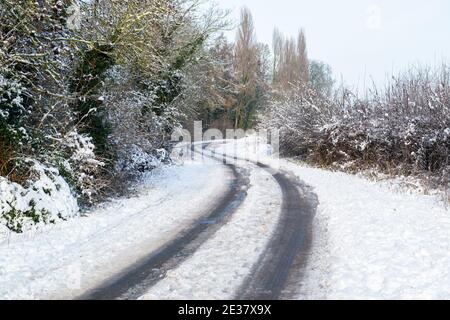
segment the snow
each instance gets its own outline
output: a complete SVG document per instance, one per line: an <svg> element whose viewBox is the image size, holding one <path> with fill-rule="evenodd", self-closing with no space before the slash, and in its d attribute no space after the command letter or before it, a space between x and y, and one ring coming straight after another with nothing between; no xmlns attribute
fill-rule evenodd
<svg viewBox="0 0 450 320"><path fill-rule="evenodd" d="M112 276L143 256L153 251L176 235L183 228L208 210L208 203L214 202L227 186L229 173L224 166L211 163L201 163L191 162L181 166L175 166L157 169L144 180L138 189L136 197L116 200L83 218L75 219L56 225L48 225L34 231L21 234L6 233L0 240L0 299L39 299L74 298Z"/></svg>
<svg viewBox="0 0 450 320"><path fill-rule="evenodd" d="M92 138L86 135L79 134L75 129L66 135L64 143L67 144L65 145L73 150L71 158L72 161L81 162L87 163L96 166L102 166L106 165L103 162L96 160L95 151L94 153L95 147L92 141Z"/></svg>
<svg viewBox="0 0 450 320"><path fill-rule="evenodd" d="M314 187L320 201L315 223L317 227L327 232L315 235L326 239L316 239L317 242L326 243L326 247L313 247L312 258L315 263L309 267L322 269L322 279L311 289L313 296L321 294L330 299L450 299L450 214L438 197L412 193L396 192L389 183L381 183L343 173L327 171L285 162L282 166L292 171L308 184Z"/></svg>

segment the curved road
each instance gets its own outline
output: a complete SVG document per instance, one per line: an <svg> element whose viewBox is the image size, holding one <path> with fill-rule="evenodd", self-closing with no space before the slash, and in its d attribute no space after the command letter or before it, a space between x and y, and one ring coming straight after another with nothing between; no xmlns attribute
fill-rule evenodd
<svg viewBox="0 0 450 320"><path fill-rule="evenodd" d="M273 300L288 297L290 293L282 292L288 285L289 279L298 279L302 276L303 268L306 264L311 242L311 226L317 205L317 198L310 190L295 177L286 172L276 171L261 163L256 163L234 157L234 160L240 160L245 161L256 169L268 171L279 184L282 194L282 203L281 214L276 230L258 261L255 261L253 269L236 293L235 298L249 300ZM79 299L95 300L118 299L137 299L158 282L163 279L168 271L174 269L187 259L206 241L229 220L246 198L246 191L249 186L249 174L245 169L232 164L226 164L226 155L218 155L222 158L214 156L215 160L223 162L233 174L234 180L229 186L228 191L220 200L208 215L200 218L171 241L111 279L107 280L104 284L82 295ZM203 148L209 147L209 143L203 145Z"/></svg>

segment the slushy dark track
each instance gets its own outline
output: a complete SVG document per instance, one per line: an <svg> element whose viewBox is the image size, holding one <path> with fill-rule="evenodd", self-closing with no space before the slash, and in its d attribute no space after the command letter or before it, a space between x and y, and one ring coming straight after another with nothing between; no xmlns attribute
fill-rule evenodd
<svg viewBox="0 0 450 320"><path fill-rule="evenodd" d="M313 218L315 214L317 206L317 197L309 191L307 186L303 185L294 177L290 177L288 173L277 172L272 174L280 186L283 195L282 210L281 217L274 235L263 253L244 283L238 291L235 299L246 300L277 300L286 286L290 274L293 273L297 275L297 281L302 274L302 270L293 270L294 263L298 266L305 267L311 246L312 234L310 231ZM257 163L258 166L272 172L270 168L263 164ZM299 187L303 189L302 195L299 191Z"/></svg>

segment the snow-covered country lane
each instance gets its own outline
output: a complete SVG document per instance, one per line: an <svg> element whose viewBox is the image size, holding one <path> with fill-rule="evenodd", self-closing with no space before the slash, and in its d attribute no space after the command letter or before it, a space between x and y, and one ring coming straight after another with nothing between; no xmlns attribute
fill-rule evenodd
<svg viewBox="0 0 450 320"><path fill-rule="evenodd" d="M397 182L378 182L347 174L311 168L302 164L271 158L267 144L258 144L253 136L239 141L207 143L204 156L177 166L159 169L142 182L137 195L133 198L116 200L82 218L21 235L3 234L0 245L0 298L63 299L83 298L90 299L396 299L450 299L450 215L440 197L399 189ZM223 153L236 160L222 164Z"/></svg>

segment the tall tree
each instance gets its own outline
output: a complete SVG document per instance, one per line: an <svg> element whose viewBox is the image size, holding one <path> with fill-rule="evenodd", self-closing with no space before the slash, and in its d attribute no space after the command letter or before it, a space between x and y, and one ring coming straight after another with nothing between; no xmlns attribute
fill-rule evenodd
<svg viewBox="0 0 450 320"><path fill-rule="evenodd" d="M273 60L273 68L272 70L273 82L277 82L278 81L280 64L281 64L282 54L284 42L285 42L284 37L280 31L276 28L275 27L273 34L272 40Z"/></svg>
<svg viewBox="0 0 450 320"><path fill-rule="evenodd" d="M257 75L258 63L258 52L253 20L251 13L248 8L243 8L241 11L240 25L237 33L237 37L235 47L235 69L239 83L238 88L238 99L235 111L235 128L241 128L247 126L245 119L247 118L246 114L256 102Z"/></svg>
<svg viewBox="0 0 450 320"><path fill-rule="evenodd" d="M309 62L307 52L306 39L305 34L303 28L299 33L297 42L298 60L298 66L299 78L303 83L307 83L309 80Z"/></svg>

